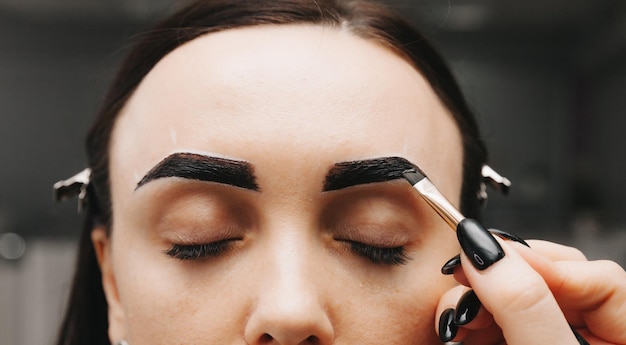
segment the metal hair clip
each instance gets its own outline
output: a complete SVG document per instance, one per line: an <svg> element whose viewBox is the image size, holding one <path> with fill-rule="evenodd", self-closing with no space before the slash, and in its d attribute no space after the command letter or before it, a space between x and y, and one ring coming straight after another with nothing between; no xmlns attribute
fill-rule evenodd
<svg viewBox="0 0 626 345"><path fill-rule="evenodd" d="M53 186L55 201L63 201L78 195L78 212L81 212L85 208L87 201L87 192L90 182L91 169L87 168L66 180L57 181Z"/></svg>
<svg viewBox="0 0 626 345"><path fill-rule="evenodd" d="M488 196L486 189L486 183L503 194L506 195L508 194L511 184L510 180L504 177L499 174L489 166L485 164L482 166L481 173L483 180L480 185L477 197L483 205L487 202Z"/></svg>

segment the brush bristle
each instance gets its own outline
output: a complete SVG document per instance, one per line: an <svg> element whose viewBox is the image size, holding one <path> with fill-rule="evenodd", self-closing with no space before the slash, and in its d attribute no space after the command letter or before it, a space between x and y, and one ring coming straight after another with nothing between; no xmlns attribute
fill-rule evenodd
<svg viewBox="0 0 626 345"><path fill-rule="evenodd" d="M407 181L412 185L414 185L426 177L426 176L422 171L417 168L413 168L415 169L410 169L402 172L402 174Z"/></svg>

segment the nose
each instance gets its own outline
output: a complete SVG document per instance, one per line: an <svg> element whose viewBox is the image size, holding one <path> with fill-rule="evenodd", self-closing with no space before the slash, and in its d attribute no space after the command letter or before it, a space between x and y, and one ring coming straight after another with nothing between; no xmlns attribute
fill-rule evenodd
<svg viewBox="0 0 626 345"><path fill-rule="evenodd" d="M320 265L302 251L293 248L289 249L283 248L278 255L274 255L270 260L262 260L259 264L259 269L256 276L260 280L256 294L256 302L245 327L244 336L248 344L255 345L304 345L309 344L322 345L331 344L334 336L333 327L325 306L322 290L323 279L320 275Z"/></svg>

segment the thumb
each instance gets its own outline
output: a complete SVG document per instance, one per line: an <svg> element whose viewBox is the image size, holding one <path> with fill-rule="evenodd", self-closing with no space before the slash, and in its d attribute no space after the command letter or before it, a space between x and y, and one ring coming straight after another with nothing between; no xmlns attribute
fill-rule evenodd
<svg viewBox="0 0 626 345"><path fill-rule="evenodd" d="M559 306L543 278L512 248L505 242L495 238L476 222L467 218L457 227L457 234L464 252L461 256L463 270L468 281L487 310L492 314L495 321L501 329L508 345L539 344L579 344Z"/></svg>

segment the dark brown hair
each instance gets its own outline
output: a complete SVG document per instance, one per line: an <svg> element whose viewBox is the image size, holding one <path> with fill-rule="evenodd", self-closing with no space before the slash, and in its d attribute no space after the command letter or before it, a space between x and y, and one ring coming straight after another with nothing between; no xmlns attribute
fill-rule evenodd
<svg viewBox="0 0 626 345"><path fill-rule="evenodd" d="M461 133L463 145L463 168L464 174L461 195L461 210L466 216L478 218L480 206L476 197L481 179L479 171L487 159L486 150L480 138L475 118L469 109L455 80L443 60L422 36L418 33L401 17L381 4L362 0L273 0L269 1L253 0L197 0L172 15L145 33L137 37L128 55L121 65L86 140L88 164L92 171L90 188L88 192L89 204L80 243L77 266L66 315L60 331L58 345L101 345L110 344L107 333L107 307L101 282L101 276L90 235L95 224L105 225L111 232L112 216L109 183L109 150L111 135L118 114L139 84L156 63L170 52L186 42L205 34L240 27L258 25L313 24L344 28L365 39L380 43L402 56L424 75L438 96L451 112Z"/></svg>

